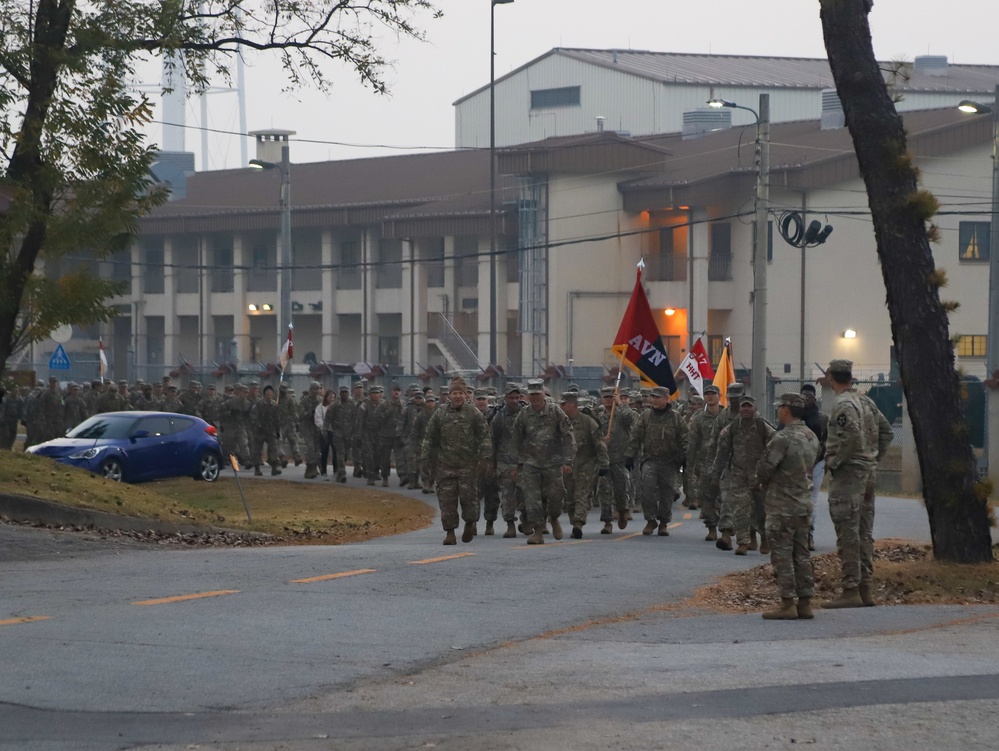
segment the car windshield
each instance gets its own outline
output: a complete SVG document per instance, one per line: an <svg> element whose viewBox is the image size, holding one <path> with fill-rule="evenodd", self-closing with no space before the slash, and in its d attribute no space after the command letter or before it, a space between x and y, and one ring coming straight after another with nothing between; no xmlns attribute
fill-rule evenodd
<svg viewBox="0 0 999 751"><path fill-rule="evenodd" d="M67 437L71 438L92 439L123 439L128 437L131 427L135 422L135 418L124 415L107 415L103 414L91 417L67 433Z"/></svg>

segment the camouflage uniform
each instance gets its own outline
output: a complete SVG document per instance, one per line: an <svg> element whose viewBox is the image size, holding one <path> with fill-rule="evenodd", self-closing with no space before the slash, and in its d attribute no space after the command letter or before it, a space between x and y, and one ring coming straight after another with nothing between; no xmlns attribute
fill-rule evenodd
<svg viewBox="0 0 999 751"><path fill-rule="evenodd" d="M610 423L611 410L601 407L597 412L596 416L600 426L602 436L606 437L610 427L610 439L606 442L609 461L608 473L597 480L597 496L601 509L600 519L607 525L613 523L616 513L620 528L624 529L627 521L626 517L631 501L631 478L626 466L631 431L639 414L626 405L620 404L614 408L613 424Z"/></svg>
<svg viewBox="0 0 999 751"><path fill-rule="evenodd" d="M570 468L576 449L572 428L564 412L554 403L546 402L537 410L532 404L521 410L514 421L513 436L513 446L518 457L518 481L524 500L529 525L540 531L544 526L546 518L551 519L554 526L562 512L562 505L565 492L563 469ZM531 381L528 387L528 394L543 393L543 384L539 381Z"/></svg>
<svg viewBox="0 0 999 751"><path fill-rule="evenodd" d="M65 430L64 419L64 402L62 393L58 387L58 382L50 378L49 387L38 396L37 410L34 416L38 426L38 442L42 442L62 436Z"/></svg>
<svg viewBox="0 0 999 751"><path fill-rule="evenodd" d="M91 389L84 393L83 397L87 407L89 416L97 413L99 401L104 392L105 385L99 380L90 381Z"/></svg>
<svg viewBox="0 0 999 751"><path fill-rule="evenodd" d="M130 406L122 388L123 384L127 386L127 382L121 381L118 389L110 388L107 390L98 402L98 412L101 413L121 411L130 411Z"/></svg>
<svg viewBox="0 0 999 751"><path fill-rule="evenodd" d="M513 431L517 415L523 408L519 401L515 409L511 409L505 404L494 415L490 424L493 452L493 461L501 503L502 518L510 525L515 523L517 511L524 513L525 509L523 499L517 479L517 469L520 459L513 437ZM509 394L520 394L520 389L514 386L507 389Z"/></svg>
<svg viewBox="0 0 999 751"><path fill-rule="evenodd" d="M424 412L424 396L421 390L413 393L405 408L405 415L402 427L402 437L403 445L402 454L406 471L406 475L409 486L414 489L419 487L419 468L414 462L414 458L421 449L413 445L412 436L413 422Z"/></svg>
<svg viewBox="0 0 999 751"><path fill-rule="evenodd" d="M393 395L388 399L382 401L375 412L375 420L377 424L376 462L380 470L384 485L388 484L391 471L392 459L394 457L400 484L404 485L408 479L405 473L405 461L403 457L404 444L403 437L403 425L406 415L406 409L393 386Z"/></svg>
<svg viewBox="0 0 999 751"><path fill-rule="evenodd" d="M595 482L598 472L602 478L606 474L609 464L608 451L598 422L592 416L580 411L568 419L573 432L576 449L572 462L572 472L565 481L569 520L574 529L584 527L592 503ZM562 397L562 404L578 402L578 396L573 393L564 393ZM579 536L574 530L574 536Z"/></svg>
<svg viewBox="0 0 999 751"><path fill-rule="evenodd" d="M162 404L159 409L162 411L174 413L182 413L183 406L177 396L177 386L169 386L166 397L163 399Z"/></svg>
<svg viewBox="0 0 999 751"><path fill-rule="evenodd" d="M718 529L722 534L722 538L715 544L722 549L730 549L730 536L735 532L731 514L731 501L729 495L729 480L726 472L719 476L712 471L710 475L710 492L717 501L717 506L719 510ZM745 387L741 384L734 383L729 385L725 396L730 400L729 406L721 411L716 418L712 427L711 438L706 456L713 470L715 457L717 453L718 442L721 431L733 421L738 418L738 401L745 393Z"/></svg>
<svg viewBox="0 0 999 751"><path fill-rule="evenodd" d="M706 408L697 413L691 421L689 428L688 450L685 471L690 474L690 491L701 511L700 516L710 533L718 527L719 519L719 498L713 482L713 469L712 442L715 422L724 411L720 407L714 415ZM709 539L715 539L710 534Z"/></svg>
<svg viewBox="0 0 999 751"><path fill-rule="evenodd" d="M231 396L221 405L219 413L222 447L225 452L236 457L239 462L245 466L251 466L257 463L252 460L248 443L247 431L249 420L250 403L246 398L246 386L239 386Z"/></svg>
<svg viewBox="0 0 999 751"><path fill-rule="evenodd" d="M779 595L782 599L812 597L814 593L813 574L808 545L808 539L813 506L811 498L812 484L811 471L818 453L819 442L814 433L798 418L784 425L768 444L755 470L755 483L766 486L765 498L766 530L771 550L771 559Z"/></svg>
<svg viewBox="0 0 999 751"><path fill-rule="evenodd" d="M11 450L17 436L18 426L23 416L25 399L15 389L5 394L0 409L0 450Z"/></svg>
<svg viewBox="0 0 999 751"><path fill-rule="evenodd" d="M196 415L214 426L218 427L218 417L220 406L223 400L221 396L217 394L214 386L209 386L204 397L198 402Z"/></svg>
<svg viewBox="0 0 999 751"><path fill-rule="evenodd" d="M380 466L376 459L376 453L379 429L377 418L377 413L384 391L383 387L375 385L370 388L368 398L359 406L356 427L359 439L365 478L367 485L374 485L380 475ZM387 475L384 481L388 481Z"/></svg>
<svg viewBox="0 0 999 751"><path fill-rule="evenodd" d="M189 385L189 389L181 394L178 398L180 405L179 413L189 415L197 415L199 405L203 398L200 392L201 384L197 381L192 381Z"/></svg>
<svg viewBox="0 0 999 751"><path fill-rule="evenodd" d="M357 478L364 477L364 454L361 433L361 424L364 416L361 411L361 406L366 402L366 396L364 388L365 382L354 383L352 394L353 414L351 424L351 435L349 447L353 465L352 475Z"/></svg>
<svg viewBox="0 0 999 751"><path fill-rule="evenodd" d="M31 391L25 399L23 414L23 420L26 432L26 436L23 448L25 450L31 446L40 442L39 436L42 436L41 426L37 418L38 408L38 399L41 394L42 389L39 386Z"/></svg>
<svg viewBox="0 0 999 751"><path fill-rule="evenodd" d="M319 429L315 424L315 409L322 401L322 385L314 381L310 385L308 392L304 394L299 401L299 419L298 423L306 467L305 478L310 479L318 476L321 453L321 438Z"/></svg>
<svg viewBox="0 0 999 751"><path fill-rule="evenodd" d="M424 470L424 464L422 452L422 445L431 416L435 413L437 406L435 397L430 395L420 412L414 418L410 427L409 444L412 448L409 459L410 479L410 489L421 489L425 492L430 492L433 480L426 476L423 477L423 483L421 483L421 475Z"/></svg>
<svg viewBox="0 0 999 751"><path fill-rule="evenodd" d="M630 459L640 467L639 496L644 517L647 523L645 533L650 534L658 520L661 535L668 534L667 527L672 517L672 506L680 486L679 469L686 457L689 431L686 422L668 402L664 410L651 409L644 411L634 425L630 438L628 454ZM663 391L668 398L668 390L657 386L653 391L654 397Z"/></svg>
<svg viewBox="0 0 999 751"><path fill-rule="evenodd" d="M272 475L280 475L278 452L278 438L280 430L280 420L279 405L271 399L264 397L256 401L250 408L250 422L252 433L252 444L250 448L251 460L257 475L261 474L259 467L264 447L266 444L266 461L270 466Z"/></svg>
<svg viewBox="0 0 999 751"><path fill-rule="evenodd" d="M453 530L458 526L459 514L466 525L463 541L470 542L479 514L477 474L488 460L491 452L487 423L481 413L472 404L464 403L459 407L451 406L435 411L429 420L421 448L426 474L436 482L442 527L450 534L445 543L453 542Z"/></svg>
<svg viewBox="0 0 999 751"><path fill-rule="evenodd" d="M351 438L351 428L354 414L353 405L348 396L346 389L342 389L337 400L327 410L324 420L324 429L331 438L331 446L333 450L336 469L336 481L346 483L346 464L348 453L347 449Z"/></svg>
<svg viewBox="0 0 999 751"><path fill-rule="evenodd" d="M741 415L720 431L712 475L718 477L725 473L728 479L731 520L740 554L745 554L751 545L751 536L758 530L762 533L765 529L765 515L762 496L755 481L755 471L767 444L776 431L765 420L754 413L753 418L745 419ZM756 403L751 397L742 397L743 402Z"/></svg>
<svg viewBox="0 0 999 751"><path fill-rule="evenodd" d="M866 490L877 465L877 445L871 443L872 432L866 424L872 417L855 388L848 388L837 395L831 411L826 449L826 467L830 476L828 496L830 513L837 535L837 549L842 569L842 587L844 594L851 597L856 595L862 579L861 566L860 516ZM875 425L873 435L878 433Z"/></svg>
<svg viewBox="0 0 999 751"><path fill-rule="evenodd" d="M279 454L284 457L283 464L293 460L296 466L302 463L303 458L301 452L298 431L300 419L299 402L295 399L294 392L284 386L280 386L278 398L281 448Z"/></svg>
<svg viewBox="0 0 999 751"><path fill-rule="evenodd" d="M89 413L84 400L80 394L80 389L78 385L74 384L70 384L70 393L64 398L63 425L63 435L67 432L81 423L89 417Z"/></svg>

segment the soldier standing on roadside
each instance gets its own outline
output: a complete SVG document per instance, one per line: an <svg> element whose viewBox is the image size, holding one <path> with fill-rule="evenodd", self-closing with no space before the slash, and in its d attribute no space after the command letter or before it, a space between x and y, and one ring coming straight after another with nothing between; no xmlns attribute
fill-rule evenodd
<svg viewBox="0 0 999 751"><path fill-rule="evenodd" d="M282 467L286 467L291 460L295 466L301 465L303 461L298 430L300 415L299 403L295 396L295 391L282 382L279 386L277 402L279 410L281 445L280 454Z"/></svg>
<svg viewBox="0 0 999 751"><path fill-rule="evenodd" d="M381 471L383 488L388 486L392 463L394 457L400 486L404 486L408 481L403 453L403 424L405 420L405 406L402 402L402 388L397 384L392 384L389 398L381 402L376 411L375 419L378 425L377 439L377 463Z"/></svg>
<svg viewBox="0 0 999 751"><path fill-rule="evenodd" d="M431 391L424 396L421 394L423 405L419 414L413 419L409 438L410 444L413 448L410 458L410 489L419 489L426 494L432 492L432 480L424 474L424 463L422 453L422 445L430 419L438 407L435 394Z"/></svg>
<svg viewBox="0 0 999 751"><path fill-rule="evenodd" d="M673 503L680 485L679 469L687 457L688 429L685 419L671 406L668 388L657 386L650 390L650 409L644 412L636 422L630 436L628 466L640 466L639 496L646 525L641 534L650 535L658 529L658 536L668 536Z"/></svg>
<svg viewBox="0 0 999 751"><path fill-rule="evenodd" d="M53 376L49 378L48 388L41 393L38 399L36 417L39 426L38 433L38 443L44 442L64 435L64 402L57 378Z"/></svg>
<svg viewBox="0 0 999 751"><path fill-rule="evenodd" d="M705 541L716 541L719 517L718 494L714 489L712 481L711 442L715 420L722 411L720 404L720 389L716 386L708 385L704 387L705 407L690 420L687 458L685 470L690 476L689 489L701 511L700 517L708 531Z"/></svg>
<svg viewBox="0 0 999 751"><path fill-rule="evenodd" d="M607 446L609 462L608 473L597 480L597 495L601 508L601 521L605 522L600 534L612 534L612 525L616 515L619 529L625 529L629 518L629 509L631 501L631 478L626 466L631 431L639 415L624 402L623 394L619 404L615 408L616 389L608 385L600 390L602 404L597 413L603 440ZM614 416L611 424L612 407Z"/></svg>
<svg viewBox="0 0 999 751"><path fill-rule="evenodd" d="M814 583L808 543L812 514L812 471L818 452L818 438L801 420L805 406L804 398L797 394L784 394L777 405L777 419L783 427L769 442L755 470L755 483L765 488L766 531L771 550L771 559L781 603L777 610L763 613L762 618L770 620L812 619L811 599L814 594Z"/></svg>
<svg viewBox="0 0 999 751"><path fill-rule="evenodd" d="M594 418L580 411L578 392L566 392L561 395L560 405L572 427L576 449L572 462L572 470L565 480L569 521L572 527L571 534L572 539L582 539L582 533L593 499L593 493L595 482L598 476L602 478L607 474L609 463L607 447L603 440L599 424Z"/></svg>
<svg viewBox="0 0 999 751"><path fill-rule="evenodd" d="M379 477L380 465L377 456L378 434L379 436L378 411L384 395L384 390L382 386L374 385L369 389L367 398L362 404L359 410L358 430L360 439L366 483L369 487L375 485ZM383 485L388 486L388 479L386 475Z"/></svg>
<svg viewBox="0 0 999 751"><path fill-rule="evenodd" d="M346 473L347 447L350 441L351 426L354 416L353 406L349 398L349 387L341 386L338 393L340 398L326 411L324 428L331 437L331 444L336 466L336 482L346 483Z"/></svg>
<svg viewBox="0 0 999 751"><path fill-rule="evenodd" d="M553 538L558 540L562 539L562 530L559 520L565 493L564 476L570 473L576 449L572 428L564 412L555 403L547 401L543 379L528 380L528 407L520 411L515 420L513 441L518 457L517 477L522 491L531 532L527 544L543 544L546 518L551 521Z"/></svg>
<svg viewBox="0 0 999 751"><path fill-rule="evenodd" d="M521 401L522 389L517 383L507 383L503 405L494 415L490 425L493 453L493 462L501 501L502 515L508 526L503 538L515 538L517 534L516 525L516 515L519 510L522 515L522 530L525 529L526 516L522 496L516 477L519 458L513 438L513 431L517 415L522 409Z"/></svg>
<svg viewBox="0 0 999 751"><path fill-rule="evenodd" d="M191 380L188 386L188 390L179 396L180 405L180 413L188 415L197 415L198 411L198 406L202 398L201 391L202 385L199 381Z"/></svg>
<svg viewBox="0 0 999 751"><path fill-rule="evenodd" d="M263 390L262 398L257 400L250 408L250 420L253 438L251 452L255 476L261 476L260 462L264 447L266 446L266 461L271 466L271 476L280 475L278 452L277 446L280 429L280 421L279 406L274 400L274 388L270 385L266 385Z"/></svg>
<svg viewBox="0 0 999 751"><path fill-rule="evenodd" d="M180 413L182 409L182 405L178 398L178 387L172 384L167 387L167 394L160 409L165 412Z"/></svg>
<svg viewBox="0 0 999 751"><path fill-rule="evenodd" d="M69 393L64 400L64 411L63 430L62 435L77 426L89 417L89 413L85 402L80 394L81 389L78 383L70 382L68 386Z"/></svg>
<svg viewBox="0 0 999 751"><path fill-rule="evenodd" d="M4 395L0 410L0 449L10 451L17 437L18 426L23 416L26 388L22 387L19 391L16 386Z"/></svg>
<svg viewBox="0 0 999 751"><path fill-rule="evenodd" d="M364 477L363 453L360 428L362 416L360 409L366 399L365 388L366 382L362 379L354 383L352 392L353 414L351 426L350 448L353 465L352 475L356 478Z"/></svg>
<svg viewBox="0 0 999 751"><path fill-rule="evenodd" d="M715 544L718 549L729 551L733 550L732 539L735 530L732 518L731 501L729 493L729 480L726 472L719 476L711 474L711 491L718 500L719 515L718 530L721 533ZM713 469L720 432L734 420L738 418L741 398L745 395L745 386L741 383L733 382L727 386L726 395L729 406L718 415L713 425L711 439L706 457Z"/></svg>
<svg viewBox="0 0 999 751"><path fill-rule="evenodd" d="M321 437L319 433L319 429L315 424L315 411L323 399L323 385L317 381L312 381L307 392L302 396L299 402L299 434L302 444L306 467L304 479L313 479L319 475L319 465L321 458Z"/></svg>
<svg viewBox="0 0 999 751"><path fill-rule="evenodd" d="M446 534L443 545L456 545L455 530L459 521L459 507L464 526L461 540L468 544L477 533L476 525L479 515L477 475L489 460L491 450L487 423L481 413L466 401L466 385L460 378L452 381L450 405L446 408L435 411L428 423L421 450L427 473L436 483L442 525Z"/></svg>

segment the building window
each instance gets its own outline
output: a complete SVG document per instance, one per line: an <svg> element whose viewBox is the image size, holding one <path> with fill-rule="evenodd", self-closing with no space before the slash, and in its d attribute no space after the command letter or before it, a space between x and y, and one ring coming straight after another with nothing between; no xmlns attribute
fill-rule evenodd
<svg viewBox="0 0 999 751"><path fill-rule="evenodd" d="M990 262L990 245L991 239L990 222L969 221L959 223L959 262L975 263L980 262Z"/></svg>
<svg viewBox="0 0 999 751"><path fill-rule="evenodd" d="M443 288L445 285L445 264L444 260L445 252L444 238L439 238L435 243L433 247L428 249L425 255L427 259L425 263L427 283L428 288Z"/></svg>
<svg viewBox="0 0 999 751"><path fill-rule="evenodd" d="M173 270L176 286L176 292L180 294L199 292L200 272L197 243L190 238L178 237L173 240Z"/></svg>
<svg viewBox="0 0 999 751"><path fill-rule="evenodd" d="M336 288L340 290L361 289L362 283L360 249L358 241L343 241L340 246L340 265L336 275Z"/></svg>
<svg viewBox="0 0 999 751"><path fill-rule="evenodd" d="M657 252L652 253L649 258L648 269L644 277L650 281L686 281L688 264L686 251L683 241L686 232L680 228L666 227L653 234L653 239L658 241L658 248L653 247Z"/></svg>
<svg viewBox="0 0 999 751"><path fill-rule="evenodd" d="M385 289L400 289L402 285L402 249L400 240L382 240L379 244L379 262L376 268L376 288Z"/></svg>
<svg viewBox="0 0 999 751"><path fill-rule="evenodd" d="M968 358L985 358L987 355L987 335L962 335L957 346L957 356Z"/></svg>
<svg viewBox="0 0 999 751"><path fill-rule="evenodd" d="M275 248L264 244L256 244L252 246L251 259L251 266L247 280L247 291L277 291L277 275L274 263Z"/></svg>
<svg viewBox="0 0 999 751"><path fill-rule="evenodd" d="M707 346L708 356L711 363L715 364L719 363L724 349L724 341L725 337L722 335L707 335Z"/></svg>
<svg viewBox="0 0 999 751"><path fill-rule="evenodd" d="M478 282L479 259L478 254L479 248L477 236L456 236L454 242L454 248L456 279L457 287L470 287L477 286Z"/></svg>
<svg viewBox="0 0 999 751"><path fill-rule="evenodd" d="M379 348L379 363L388 366L393 367L399 365L400 349L400 336L379 336L378 340Z"/></svg>
<svg viewBox="0 0 999 751"><path fill-rule="evenodd" d="M145 293L152 294L164 294L164 253L162 244L157 243L153 245L147 245L143 250L145 267L143 271L143 288Z"/></svg>
<svg viewBox="0 0 999 751"><path fill-rule="evenodd" d="M222 247L215 247L213 250L212 293L225 293L232 292L234 288L233 251L231 245Z"/></svg>
<svg viewBox="0 0 999 751"><path fill-rule="evenodd" d="M710 225L709 271L708 275L709 281L728 281L732 279L731 225L726 223L718 223Z"/></svg>
<svg viewBox="0 0 999 751"><path fill-rule="evenodd" d="M581 105L581 88L580 86L535 90L531 91L531 109L538 109L577 106Z"/></svg>

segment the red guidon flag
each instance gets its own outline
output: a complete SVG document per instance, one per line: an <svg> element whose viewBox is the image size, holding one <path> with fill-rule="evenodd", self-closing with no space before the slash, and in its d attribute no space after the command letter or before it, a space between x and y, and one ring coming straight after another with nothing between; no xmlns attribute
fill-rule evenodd
<svg viewBox="0 0 999 751"><path fill-rule="evenodd" d="M287 338L280 352L280 361L282 373L283 374L289 361L293 360L293 325L289 323L288 328Z"/></svg>
<svg viewBox="0 0 999 751"><path fill-rule="evenodd" d="M672 368L660 333L642 285L641 265L638 270L635 286L626 311L613 345L612 350L639 375L643 384L647 386L666 386L672 393L676 391L676 384Z"/></svg>

